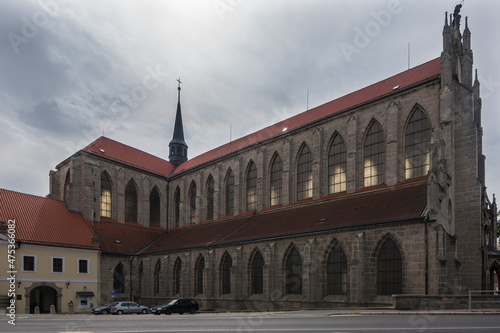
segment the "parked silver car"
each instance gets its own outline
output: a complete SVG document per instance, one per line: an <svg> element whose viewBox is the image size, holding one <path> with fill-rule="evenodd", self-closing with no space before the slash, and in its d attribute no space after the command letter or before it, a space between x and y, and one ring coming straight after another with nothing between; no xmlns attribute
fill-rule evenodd
<svg viewBox="0 0 500 333"><path fill-rule="evenodd" d="M143 314L147 314L148 312L148 307L144 306L142 306L134 302L128 301L124 301L126 302L119 302L110 308L110 313L115 314L119 314L117 315L132 313Z"/></svg>

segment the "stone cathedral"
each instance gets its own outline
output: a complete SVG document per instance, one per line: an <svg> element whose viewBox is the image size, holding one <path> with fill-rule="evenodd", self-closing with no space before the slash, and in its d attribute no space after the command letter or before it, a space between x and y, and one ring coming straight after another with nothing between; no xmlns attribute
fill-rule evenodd
<svg viewBox="0 0 500 333"><path fill-rule="evenodd" d="M442 53L439 57L197 156L189 159L182 118L180 85L173 138L169 145L169 161L159 158L103 136L60 163L50 175L50 198L65 201L68 209L90 220L100 251L100 304L114 300L133 300L145 305L156 305L177 297L195 298L204 310L266 310L386 305L402 308L459 307L468 290L493 289L500 270L500 254L497 250L496 201L487 196L482 138L480 85L473 67L470 32L467 19L462 23L458 7L452 15L445 14Z"/></svg>

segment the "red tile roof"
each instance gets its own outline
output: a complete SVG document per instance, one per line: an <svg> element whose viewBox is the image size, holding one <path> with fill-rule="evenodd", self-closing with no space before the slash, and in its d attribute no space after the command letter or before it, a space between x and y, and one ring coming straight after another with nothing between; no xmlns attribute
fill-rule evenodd
<svg viewBox="0 0 500 333"><path fill-rule="evenodd" d="M154 228L146 228L139 224L135 225L127 224L123 224L116 222L94 222L94 229L96 234L99 238L99 242L103 253L128 254L134 254L143 249L163 234L166 230Z"/></svg>
<svg viewBox="0 0 500 333"><path fill-rule="evenodd" d="M108 159L134 167L166 177L173 171L174 167L171 163L163 159L126 145L102 136L83 149L83 151Z"/></svg>
<svg viewBox="0 0 500 333"><path fill-rule="evenodd" d="M92 227L88 221L85 221L81 214L68 212L65 202L2 189L0 189L0 220L7 222L10 220L15 220L15 230L16 240L22 243L89 249L98 249L94 244L92 239L93 235Z"/></svg>
<svg viewBox="0 0 500 333"><path fill-rule="evenodd" d="M220 245L231 243L264 239L346 228L390 222L402 222L416 220L421 218L427 203L427 185L425 180L371 191L362 192L309 202L307 205L290 206L252 213L217 222L212 222L171 230L161 239L143 252L143 254Z"/></svg>
<svg viewBox="0 0 500 333"><path fill-rule="evenodd" d="M429 81L439 77L441 70L440 57L433 60L403 72L384 80L334 100L270 126L246 136L223 145L187 161L179 166L176 170L174 174L178 174L208 162L237 151L249 146L294 130L322 119L328 117L347 111L353 108L376 100ZM394 89L397 85L398 89Z"/></svg>

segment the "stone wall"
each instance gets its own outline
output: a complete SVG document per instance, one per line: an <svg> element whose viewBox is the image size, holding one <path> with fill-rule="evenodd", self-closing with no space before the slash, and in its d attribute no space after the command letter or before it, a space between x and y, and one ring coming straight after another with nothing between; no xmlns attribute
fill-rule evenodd
<svg viewBox="0 0 500 333"><path fill-rule="evenodd" d="M380 247L386 239L391 238L398 244L402 256L403 270L403 294L420 294L425 292L425 277L423 268L425 261L425 230L423 221L412 222L374 225L369 227L333 232L313 234L301 237L291 237L259 242L249 242L236 245L166 253L155 255L137 257L134 261L134 274L138 274L141 261L144 269L142 277L141 292L134 285L134 295L140 295L140 302L149 306L162 303L174 297L188 297L197 299L204 309L231 310L276 310L308 308L324 308L367 305L392 304L392 297L377 296L377 274L376 263ZM344 251L347 261L347 292L343 295L326 295L326 261L334 244L339 244ZM286 257L292 247L297 248L302 260L302 293L297 295L286 294L284 278ZM263 294L251 294L251 261L256 251L260 251L264 259L264 286ZM222 259L228 255L232 257L231 280L231 293L222 295L221 269ZM196 295L195 288L196 263L201 255L205 259L204 280L204 292ZM182 263L180 293L174 293L174 265L179 259ZM154 270L159 260L161 264L160 281L160 290L158 294L153 293L154 278Z"/></svg>

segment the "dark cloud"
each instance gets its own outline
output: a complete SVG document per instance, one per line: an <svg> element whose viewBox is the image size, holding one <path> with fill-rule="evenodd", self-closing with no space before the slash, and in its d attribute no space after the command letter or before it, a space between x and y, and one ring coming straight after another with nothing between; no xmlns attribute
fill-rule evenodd
<svg viewBox="0 0 500 333"><path fill-rule="evenodd" d="M414 66L440 56L444 11L453 12L456 1L332 1L323 0L299 1L223 1L227 5L222 12L215 1L164 2L160 1L137 2L112 0L102 1L0 1L2 10L0 15L0 122L6 130L1 134L3 155L15 159L23 168L0 167L0 187L43 195L47 193L47 173L58 163L102 134L164 158L168 156L167 147L172 134L177 96L175 77L183 80L182 105L186 137L191 158L229 141L231 129L233 140L307 109L307 94L310 108L406 70L408 58L408 43L411 43L411 65ZM500 139L495 127L500 117L495 110L500 101L500 72L494 55L498 54L496 14L500 8L497 1L466 2L462 9L463 17L469 17L476 66L482 78L484 139L490 191L499 191L500 183L490 175L500 160L496 144ZM23 23L45 13L48 18L16 53L7 35L12 32L22 36ZM355 45L356 33L378 22L379 30L350 56L346 56L340 46L344 44ZM40 3L57 3L57 11L50 16ZM30 171L30 181L23 181L22 174Z"/></svg>

